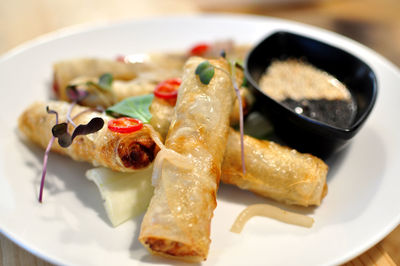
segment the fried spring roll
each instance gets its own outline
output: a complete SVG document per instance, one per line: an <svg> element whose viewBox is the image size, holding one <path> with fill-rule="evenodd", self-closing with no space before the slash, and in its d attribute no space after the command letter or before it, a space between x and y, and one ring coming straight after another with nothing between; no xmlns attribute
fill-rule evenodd
<svg viewBox="0 0 400 266"><path fill-rule="evenodd" d="M54 88L58 99L66 101L69 101L66 91L67 86L78 86L80 90L85 90L89 92L89 97L86 97L80 104L86 106L94 107L101 106L106 108L117 103L125 98L152 93L157 84L167 79L181 77L182 73L182 68L188 57L187 53L151 53L126 56L124 62L114 60L87 58L61 61L54 64ZM248 46L237 46L231 41L229 42L217 42L213 44L209 54L210 58L219 57L221 51L225 50L227 57L235 61L242 61L248 49ZM102 90L90 84L98 84L100 76L105 73L109 73L113 75L114 80L111 86L111 90ZM236 71L239 85L243 82L243 71ZM246 108L248 108L252 102L244 102ZM249 91L244 91L248 100ZM233 113L234 117L237 122L237 114Z"/></svg>
<svg viewBox="0 0 400 266"><path fill-rule="evenodd" d="M174 111L174 106L166 100L155 97L150 107L150 112L152 113L152 117L150 123L159 134L164 138L166 137L171 121ZM240 90L240 94L242 99L242 105L244 116L248 113L254 101L253 96L247 88L241 86ZM235 98L234 106L230 115L230 125L237 125L239 122L239 101Z"/></svg>
<svg viewBox="0 0 400 266"><path fill-rule="evenodd" d="M172 76L166 75L156 75L159 77L148 77L144 78L140 76L133 80L129 81L116 80L112 82L111 90L103 90L90 84L98 83L100 77L79 77L72 80L69 84L69 86L76 86L78 90L87 92L89 95L79 102L80 105L90 107L100 107L107 108L127 98L149 94L153 93L154 89L158 83L165 79L172 78ZM62 99L68 101L70 99Z"/></svg>
<svg viewBox="0 0 400 266"><path fill-rule="evenodd" d="M323 161L316 157L309 154L302 154L290 148L265 140L259 140L249 136L244 136L244 148L246 171L244 175L242 171L241 152L240 135L233 128L229 132L229 136L222 168L221 182L232 184L240 188L251 191L274 200L288 204L307 206L320 204L327 191L326 178L328 167ZM173 107L165 101L155 99L151 106L151 111L153 116L150 122L157 131L163 136L167 134L172 115L174 111Z"/></svg>
<svg viewBox="0 0 400 266"><path fill-rule="evenodd" d="M57 97L61 100L69 100L65 90L71 80L81 76L94 77L98 77L106 73L111 73L115 79L128 80L134 79L139 71L143 71L146 66L142 64L128 64L114 60L87 58L82 58L80 59L65 60L58 62L53 65L53 76L54 74L53 87Z"/></svg>
<svg viewBox="0 0 400 266"><path fill-rule="evenodd" d="M100 106L107 107L119 101L128 97L151 93L156 85L160 82L166 79L180 76L185 59L183 55L169 54L162 55L160 54L153 55L144 55L143 62L138 62L132 63L126 62L122 62L115 60L88 58L77 59L61 61L54 64L53 68L54 74L53 88L55 89L57 98L61 100L69 101L66 91L67 86L72 85L78 85L81 89L90 91L92 96L86 99L86 106ZM93 86L87 85L88 80L98 84L99 77L106 73L112 74L114 81L112 85L112 89L109 91L100 90Z"/></svg>
<svg viewBox="0 0 400 266"><path fill-rule="evenodd" d="M321 201L327 192L326 177L328 170L328 166L321 160L313 155L300 153L293 149L268 141L259 140L248 136L244 136L244 144L246 172L247 173L243 174L241 165L240 144L240 134L231 128L229 135L227 146L223 163L221 181L228 184L232 184L242 189L249 190L266 197L288 204L292 204L304 206L316 205L320 205Z"/></svg>
<svg viewBox="0 0 400 266"><path fill-rule="evenodd" d="M150 107L150 111L152 115L152 117L150 121L150 123L153 127L164 139L167 135L174 113L174 106L166 100L157 98L158 97L154 97Z"/></svg>
<svg viewBox="0 0 400 266"><path fill-rule="evenodd" d="M154 135L154 131L145 126L140 130L127 134L118 133L110 131L107 127L107 123L111 118L108 116L97 112L91 111L87 107L74 106L71 113L71 117L80 114L73 120L76 125L83 124L87 124L93 117L100 117L104 120L105 124L101 130L95 133L77 136L69 147L65 148L62 147L55 141L51 150L66 155L75 160L89 162L97 166L104 166L116 171L125 172L129 172L148 167L153 161L159 149L154 138L159 137ZM38 102L33 104L25 110L19 118L18 125L19 129L28 139L44 148L46 148L52 136L52 128L56 122L55 115L47 113L46 106L58 113L59 117L59 122L65 122L67 113L70 107L70 103L53 101L48 103ZM69 125L69 133L73 130L72 125Z"/></svg>
<svg viewBox="0 0 400 266"><path fill-rule="evenodd" d="M166 137L171 121L174 111L174 106L169 103L168 101L161 99L155 97L150 107L150 112L152 113L152 117L150 123L159 134L164 138ZM250 92L245 87L240 88L240 92L242 99L243 113L247 114L253 102L253 97ZM239 105L239 101L235 98L234 106L230 115L230 124L235 125L239 123L239 110L238 112Z"/></svg>
<svg viewBox="0 0 400 266"><path fill-rule="evenodd" d="M166 141L166 147L173 150L188 161L178 165L175 159L168 160L168 154L162 164L159 177L156 182L155 192L142 223L139 240L151 253L189 261L201 261L207 258L210 242L210 224L216 204L216 194L220 178L221 166L229 129L229 116L234 100L234 91L230 78L228 63L224 60L210 60L211 64L218 66L209 85L203 85L195 74L195 69L205 59L194 57L189 59L184 68L182 83L179 89L178 97L173 119ZM157 161L153 171L157 171Z"/></svg>

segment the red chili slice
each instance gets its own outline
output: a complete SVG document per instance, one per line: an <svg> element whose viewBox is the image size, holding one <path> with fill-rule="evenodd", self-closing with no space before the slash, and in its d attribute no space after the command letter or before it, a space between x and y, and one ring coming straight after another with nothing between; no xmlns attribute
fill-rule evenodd
<svg viewBox="0 0 400 266"><path fill-rule="evenodd" d="M209 44L205 43L200 43L194 46L190 49L190 55L195 56L200 56L202 55L209 50L210 46Z"/></svg>
<svg viewBox="0 0 400 266"><path fill-rule="evenodd" d="M108 129L114 132L121 133L131 133L139 130L143 128L143 122L137 119L132 118L128 117L122 117L117 119L113 119L108 122Z"/></svg>
<svg viewBox="0 0 400 266"><path fill-rule="evenodd" d="M181 79L177 78L171 78L173 79L169 79L162 82L157 85L154 91L154 94L156 97L168 100L177 98L178 90L178 89L181 84Z"/></svg>
<svg viewBox="0 0 400 266"><path fill-rule="evenodd" d="M114 59L119 62L125 63L125 56L123 55L119 55Z"/></svg>

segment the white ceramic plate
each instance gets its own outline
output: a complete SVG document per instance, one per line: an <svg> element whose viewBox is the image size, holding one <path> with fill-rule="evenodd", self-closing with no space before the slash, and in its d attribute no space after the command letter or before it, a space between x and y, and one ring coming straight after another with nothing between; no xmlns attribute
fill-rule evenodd
<svg viewBox="0 0 400 266"><path fill-rule="evenodd" d="M23 142L18 138L16 127L17 117L27 105L36 100L46 100L52 77L52 63L61 59L85 56L105 57L142 52L179 50L186 49L196 42L230 38L239 43L254 43L274 30L283 29L313 37L337 46L354 54L369 64L376 73L379 85L378 100L370 118L348 148L328 161L331 167L328 179L329 191L321 207L309 210L296 209L315 217L315 225L310 229L285 224L264 218L256 218L250 221L240 235L229 232L229 228L238 214L246 205L271 201L223 184L218 195L218 204L212 224L212 242L208 259L204 264L213 265L299 264L304 265L338 264L342 263L360 254L386 236L400 222L400 163L400 124L397 116L400 112L400 75L396 67L370 50L348 39L326 31L286 21L258 17L210 15L161 18L128 22L97 27L77 32L59 32L32 42L5 55L0 62L1 84L0 145L0 224L2 233L31 252L54 263L80 265L113 265L168 264L172 262L149 255L137 241L141 216L117 228L112 228L106 218L101 199L94 185L84 177L84 173L90 166L51 153L43 205L37 201L43 151L38 148Z"/></svg>

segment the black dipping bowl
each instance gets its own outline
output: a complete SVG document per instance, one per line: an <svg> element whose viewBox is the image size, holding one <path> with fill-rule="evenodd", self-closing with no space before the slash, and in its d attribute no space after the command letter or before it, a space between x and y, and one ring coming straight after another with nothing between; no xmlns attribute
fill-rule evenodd
<svg viewBox="0 0 400 266"><path fill-rule="evenodd" d="M268 36L251 50L246 59L245 66L245 75L256 98L256 108L268 117L275 127L276 135L290 146L302 152L310 153L324 158L343 147L358 132L373 108L377 95L377 84L375 74L368 65L355 56L335 47L319 41L303 36L287 32L280 31ZM299 114L277 102L261 91L258 85L262 75L273 60L284 60L290 58L303 59L314 66L329 73L347 86L357 106L357 112L354 120L348 128L341 128L330 125Z"/></svg>

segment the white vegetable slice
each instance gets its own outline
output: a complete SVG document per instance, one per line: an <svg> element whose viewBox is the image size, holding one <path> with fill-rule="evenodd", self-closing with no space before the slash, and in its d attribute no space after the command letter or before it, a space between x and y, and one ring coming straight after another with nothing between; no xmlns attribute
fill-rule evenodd
<svg viewBox="0 0 400 266"><path fill-rule="evenodd" d="M108 217L114 227L119 225L135 216L142 214L147 208L153 194L154 189L151 182L152 167L132 173L123 173L110 170L106 168L101 167L88 170L85 176L96 184L104 201L104 206Z"/></svg>

